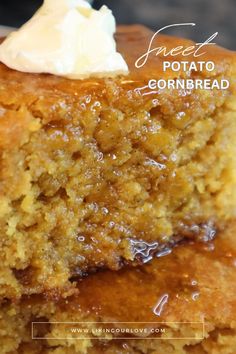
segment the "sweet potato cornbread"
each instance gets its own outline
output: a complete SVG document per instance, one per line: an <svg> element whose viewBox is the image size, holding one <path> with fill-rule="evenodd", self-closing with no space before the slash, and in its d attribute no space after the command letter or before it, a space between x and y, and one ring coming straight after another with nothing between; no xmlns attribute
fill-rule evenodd
<svg viewBox="0 0 236 354"><path fill-rule="evenodd" d="M136 69L134 64L147 48L152 32L140 26L119 27L117 35L118 48L128 63L131 72L128 76L105 79L70 80L50 75L34 75L14 71L1 64L0 69L0 239L0 297L16 299L23 294L61 292L65 297L75 290L73 278L100 267L116 270L127 262L134 263L147 262L155 252L165 252L183 238L211 239L226 222L235 216L236 148L235 144L236 122L235 80L236 74L236 57L233 52L210 46L205 48L206 54L200 59L214 61L216 69L212 72L162 72L163 56L151 56L147 64L141 69ZM163 90L151 91L147 86L149 79L178 77L226 79L231 82L228 90ZM161 35L156 38L157 46L164 45L170 48L180 45L189 46L191 41ZM182 56L167 59L181 61Z"/></svg>
<svg viewBox="0 0 236 354"><path fill-rule="evenodd" d="M236 273L235 269L236 261L236 226L235 221L214 241L207 244L183 245L175 249L171 255L159 258L141 267L125 269L116 272L104 271L90 276L77 283L79 294L66 299L58 298L53 300L39 295L26 297L18 304L5 303L0 309L0 330L1 354L151 354L236 354L236 322L235 318L236 304ZM91 330L101 327L108 328L104 322L111 322L113 328L120 329L132 326L138 328L138 323L143 321L142 328L151 328L147 322L152 322L153 328L166 328L166 333L139 335L132 335L130 340L125 339L124 334L115 335L121 339L113 340L114 334L104 335L105 340L101 340L101 335L95 334L91 336ZM76 329L89 328L89 334L82 334L73 330ZM72 324L54 323L56 322L78 322ZM169 322L165 326L154 322ZM88 324L85 322L98 322ZM202 325L196 323L204 324L204 331ZM32 333L32 322L34 322Z"/></svg>

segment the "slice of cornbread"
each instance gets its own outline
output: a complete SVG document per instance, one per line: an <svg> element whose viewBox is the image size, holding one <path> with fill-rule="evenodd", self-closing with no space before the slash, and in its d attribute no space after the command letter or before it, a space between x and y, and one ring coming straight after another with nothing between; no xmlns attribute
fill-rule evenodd
<svg viewBox="0 0 236 354"><path fill-rule="evenodd" d="M77 284L79 294L66 299L60 298L49 299L46 294L27 297L17 304L6 303L0 307L0 332L1 354L142 354L234 354L236 350L236 323L235 319L236 303L236 273L235 269L236 251L236 225L234 221L215 241L208 244L183 245L175 249L171 255L157 259L141 267L120 270L119 272L106 271L91 275ZM112 334L103 333L99 335L94 329L159 328L166 328L165 332L160 333L134 334L128 336L132 339L126 339L127 335L116 332ZM89 330L88 334L78 331L84 328Z"/></svg>
<svg viewBox="0 0 236 354"><path fill-rule="evenodd" d="M137 69L134 64L147 48L152 32L140 26L119 27L117 35L118 48L129 64L130 72L128 76L109 79L91 79L75 81L49 75L33 75L14 71L1 64L0 69L0 245L0 296L11 298L43 291L62 291L66 296L73 286L69 279L100 267L118 269L126 262L147 262L154 252L163 251L185 237L211 239L216 231L235 215L235 197L236 115L235 88L236 58L235 53L213 46L205 48L206 54L200 59L215 61L215 70L211 72L162 72L164 56L151 55L144 68ZM231 86L226 90L176 89L150 90L147 86L150 79L171 78L228 79ZM170 48L182 45L186 47L192 45L192 41L159 35L153 44ZM180 61L184 58L180 56L166 58L171 61ZM198 60L189 56L187 61Z"/></svg>

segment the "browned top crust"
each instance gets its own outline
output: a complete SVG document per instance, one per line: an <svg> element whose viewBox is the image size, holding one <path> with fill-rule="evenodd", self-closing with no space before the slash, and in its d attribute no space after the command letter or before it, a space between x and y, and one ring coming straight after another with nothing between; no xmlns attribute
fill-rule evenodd
<svg viewBox="0 0 236 354"><path fill-rule="evenodd" d="M147 50L151 39L154 33L146 27L141 25L132 25L126 26L122 25L117 27L116 39L118 50L124 57L129 67L130 72L128 76L115 77L114 80L122 86L126 86L134 81L138 83L154 77L155 78L164 77L162 66L164 60L173 61L205 61L210 60L214 62L216 67L214 72L210 73L203 72L202 75L213 76L228 71L230 66L235 63L236 53L214 45L207 45L200 51L206 53L202 56L197 58L192 55L184 56L180 55L174 56L167 55L165 58L162 53L156 56L155 53L150 54L148 61L142 68L136 69L135 63ZM41 90L39 91L58 89L56 90L71 94L76 90L77 94L82 94L87 92L101 89L101 85L107 79L99 79L95 78L83 80L71 80L51 75L41 74L33 74L23 73L9 69L5 65L1 64L0 69L0 74L1 80L10 80L16 84L20 84L24 87L28 87L28 90ZM165 46L168 51L176 47L182 46L185 48L196 45L193 41L187 39L158 34L153 41L152 48ZM192 76L189 72L183 72L182 70L177 74L168 72L168 76L178 77L177 75L183 77Z"/></svg>
<svg viewBox="0 0 236 354"><path fill-rule="evenodd" d="M98 102L106 104L116 105L116 108L128 111L131 104L133 109L140 107L153 97L143 95L145 87L150 79L171 78L183 78L198 77L203 78L208 77L225 77L229 78L236 74L236 53L216 46L210 46L205 47L206 54L200 58L205 61L210 60L215 62L215 70L211 72L197 72L193 74L189 72L174 72L169 70L165 74L162 69L163 60L173 61L198 61L192 56L184 57L180 55L174 57L170 56L164 58L162 54L155 57L155 53L151 54L146 65L138 69L134 66L137 59L146 52L150 41L153 35L152 31L141 25L119 26L116 35L118 50L124 57L128 64L130 72L127 76L119 76L111 79L101 78L92 78L84 80L72 80L48 74L30 74L13 70L0 63L0 106L12 110L18 110L22 105L37 115L42 107L46 115L38 114L39 118L43 118L44 124L68 114L69 106L73 106L82 113L92 108L99 111L99 107L94 107L94 103ZM26 114L24 119L20 121L15 113L6 120L2 120L0 124L0 146L10 147L13 140L15 145L21 142L30 126L30 117ZM191 40L163 35L158 35L153 43L152 48L165 46L169 49L179 46L188 47L195 44ZM172 89L167 92L161 92L163 97L172 102ZM192 97L195 102L199 102L199 95L194 93ZM233 90L235 85L231 85L230 90ZM192 94L190 89L187 94ZM143 98L140 99L140 92Z"/></svg>

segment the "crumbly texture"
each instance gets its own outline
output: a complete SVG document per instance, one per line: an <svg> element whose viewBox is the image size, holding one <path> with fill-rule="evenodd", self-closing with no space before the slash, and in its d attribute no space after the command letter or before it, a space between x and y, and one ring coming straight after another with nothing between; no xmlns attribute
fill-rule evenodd
<svg viewBox="0 0 236 354"><path fill-rule="evenodd" d="M139 70L134 68L135 61L147 48L152 32L140 26L119 28L117 36L119 51L123 54L130 67L130 74L126 77L118 77L111 79L94 79L75 81L48 75L33 75L17 72L0 65L0 227L1 231L0 248L0 297L15 299L28 294L57 291L67 297L76 287L70 279L100 267L116 270L126 263L147 261L153 251L179 237L210 237L213 231L235 216L235 155L236 110L235 93L235 53L218 48L208 48L202 60L212 60L216 63L214 72L180 73L165 74L169 77L224 78L230 80L230 88L226 90L166 90L151 92L146 86L151 78L163 78L162 65L163 57L152 56L144 68ZM190 46L193 42L172 37L160 36L156 43L172 48L178 45ZM174 60L183 60L179 55Z"/></svg>
<svg viewBox="0 0 236 354"><path fill-rule="evenodd" d="M49 299L47 295L26 297L18 304L5 303L0 309L0 332L1 354L144 354L236 354L236 322L235 318L236 304L236 273L235 269L236 259L236 222L221 233L216 241L208 244L183 245L175 249L171 255L159 258L148 264L138 268L127 268L117 272L105 271L90 276L79 282L77 286L79 293L66 299L59 298ZM187 338L178 340L166 339L163 333L158 340L150 339L138 339L126 340L122 338L115 340L110 335L104 340L99 340L98 336L91 336L95 339L65 339L72 336L68 328L51 322L100 322L100 324L88 324L88 328L94 328L104 322L120 323L125 322L205 322L205 328L203 339L201 329L193 324L184 325L179 323L175 325L169 323L167 327L173 336ZM46 339L32 339L31 322L49 322L43 326L38 324L34 325L34 337L42 337ZM163 294L168 295L168 299L157 312L157 305ZM199 339L186 339L195 335ZM128 325L120 324L121 328Z"/></svg>

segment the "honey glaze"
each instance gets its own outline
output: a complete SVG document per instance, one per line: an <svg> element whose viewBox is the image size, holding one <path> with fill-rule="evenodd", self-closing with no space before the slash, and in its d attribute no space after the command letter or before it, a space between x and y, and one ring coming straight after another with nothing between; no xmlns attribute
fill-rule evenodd
<svg viewBox="0 0 236 354"><path fill-rule="evenodd" d="M222 324L230 320L235 315L236 303L236 241L235 237L236 229L236 223L232 223L225 231L220 233L216 239L207 243L200 242L181 245L170 254L154 258L150 263L136 268L126 268L116 272L108 271L101 271L78 281L79 295L60 304L62 310L85 314L97 321L128 322L151 322L174 321L178 322L185 321L210 321L212 318Z"/></svg>

